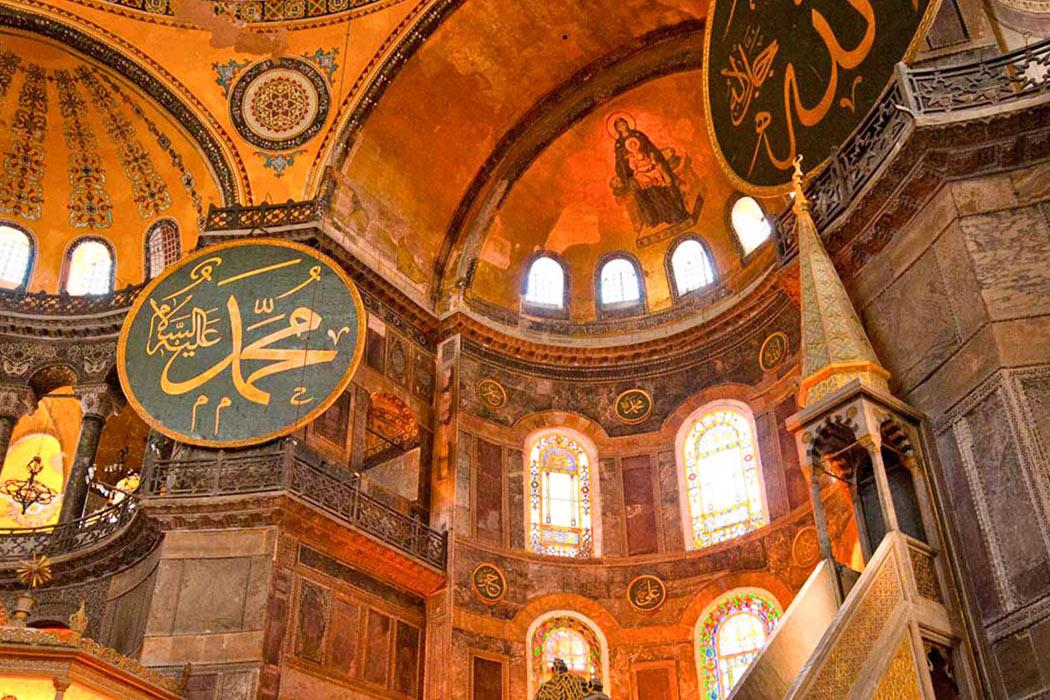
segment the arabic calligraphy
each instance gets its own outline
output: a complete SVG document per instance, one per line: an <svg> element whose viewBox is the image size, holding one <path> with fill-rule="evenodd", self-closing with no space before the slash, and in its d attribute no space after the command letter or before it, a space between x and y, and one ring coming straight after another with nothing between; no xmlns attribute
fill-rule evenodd
<svg viewBox="0 0 1050 700"><path fill-rule="evenodd" d="M713 0L706 41L705 81L709 122L719 158L735 183L753 193L785 192L789 189L792 162L801 151L824 159L848 137L866 115L892 77L896 63L914 52L921 29L933 18L932 0L769 0L746 3L736 0Z"/></svg>
<svg viewBox="0 0 1050 700"><path fill-rule="evenodd" d="M627 424L634 424L642 422L651 415L653 408L653 403L651 395L643 389L630 389L620 394L614 402L614 412L620 421Z"/></svg>
<svg viewBox="0 0 1050 700"><path fill-rule="evenodd" d="M256 443L291 431L320 414L341 393L361 358L363 307L352 283L335 263L303 245L255 239L211 248L167 270L144 290L122 329L118 358L122 384L137 411L162 433L191 444L232 446Z"/></svg>
<svg viewBox="0 0 1050 700"><path fill-rule="evenodd" d="M494 408L500 408L506 403L507 399L506 391L500 383L491 379L484 379L478 383L478 394L482 402L488 406Z"/></svg>
<svg viewBox="0 0 1050 700"><path fill-rule="evenodd" d="M652 612L661 607L666 598L666 588L662 580L655 576L649 575L643 575L636 578L629 584L627 593L628 601L633 607L642 612Z"/></svg>
<svg viewBox="0 0 1050 700"><path fill-rule="evenodd" d="M499 568L492 564L482 562L473 572L471 578L471 585L476 595L484 602L488 604L493 604L500 601L506 595L507 585L505 576Z"/></svg>
<svg viewBox="0 0 1050 700"><path fill-rule="evenodd" d="M759 364L762 370L767 372L772 370L779 366L784 360L788 353L788 338L783 332L777 331L767 337L760 347L759 354Z"/></svg>

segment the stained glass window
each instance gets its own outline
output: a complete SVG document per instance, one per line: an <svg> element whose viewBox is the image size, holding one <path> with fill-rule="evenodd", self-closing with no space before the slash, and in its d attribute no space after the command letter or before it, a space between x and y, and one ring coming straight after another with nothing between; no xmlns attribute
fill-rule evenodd
<svg viewBox="0 0 1050 700"><path fill-rule="evenodd" d="M690 424L681 447L685 486L693 548L697 549L739 536L766 524L765 505L760 479L760 466L754 444L753 426L750 417L738 408L723 406L704 412Z"/></svg>
<svg viewBox="0 0 1050 700"><path fill-rule="evenodd" d="M714 281L714 275L712 266L706 251L701 243L694 239L686 239L679 243L672 254L671 263L676 292L680 295L705 287Z"/></svg>
<svg viewBox="0 0 1050 700"><path fill-rule="evenodd" d="M541 256L533 261L530 267L527 280L525 298L527 302L547 306L562 308L564 304L565 273L561 265L551 257Z"/></svg>
<svg viewBox="0 0 1050 700"><path fill-rule="evenodd" d="M752 252L768 239L772 231L770 223L761 207L756 200L751 197L745 196L739 198L733 205L731 212L731 219L732 225L745 254Z"/></svg>
<svg viewBox="0 0 1050 700"><path fill-rule="evenodd" d="M781 613L777 605L768 598L753 592L733 592L714 602L700 622L697 629L697 640L703 700L725 700L751 662L755 659L780 619Z"/></svg>
<svg viewBox="0 0 1050 700"><path fill-rule="evenodd" d="M16 228L10 226L0 225L0 289L15 289L26 284L28 275L32 251L32 245L28 235Z"/></svg>
<svg viewBox="0 0 1050 700"><path fill-rule="evenodd" d="M113 258L110 248L99 240L85 239L75 243L69 254L65 289L67 293L74 296L107 294L113 290Z"/></svg>
<svg viewBox="0 0 1050 700"><path fill-rule="evenodd" d="M636 269L630 260L623 258L615 258L602 265L600 276L600 299L602 304L624 304L640 301L641 296L640 283Z"/></svg>
<svg viewBox="0 0 1050 700"><path fill-rule="evenodd" d="M529 448L529 550L539 553L571 557L588 557L594 554L591 517L591 477L589 456L579 442L566 434L558 432L548 432L534 439Z"/></svg>
<svg viewBox="0 0 1050 700"><path fill-rule="evenodd" d="M602 657L600 641L594 631L583 620L565 615L549 618L534 630L530 642L531 665L533 688L533 692L552 675L551 669L555 659L563 659L570 672L579 673L585 680L602 676Z"/></svg>
<svg viewBox="0 0 1050 700"><path fill-rule="evenodd" d="M166 219L155 224L151 227L147 236L147 257L149 278L151 279L157 276L169 265L177 261L181 253L181 249L178 229L174 222Z"/></svg>

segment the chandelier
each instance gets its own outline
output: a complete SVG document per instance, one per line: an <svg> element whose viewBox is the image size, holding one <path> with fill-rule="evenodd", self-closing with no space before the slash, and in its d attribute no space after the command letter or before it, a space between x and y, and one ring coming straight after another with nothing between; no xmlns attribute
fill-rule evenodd
<svg viewBox="0 0 1050 700"><path fill-rule="evenodd" d="M29 474L27 479L11 479L4 481L0 490L21 506L21 512L24 516L28 509L35 505L49 505L57 495L55 491L46 485L37 481L37 477L43 469L43 463L42 458L38 455L31 458L26 467Z"/></svg>

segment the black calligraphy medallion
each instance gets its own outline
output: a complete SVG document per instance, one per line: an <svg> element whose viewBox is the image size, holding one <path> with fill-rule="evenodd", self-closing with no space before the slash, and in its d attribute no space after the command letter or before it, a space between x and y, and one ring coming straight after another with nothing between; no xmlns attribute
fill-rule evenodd
<svg viewBox="0 0 1050 700"><path fill-rule="evenodd" d="M308 246L270 239L250 239L207 248L168 268L142 291L124 322L118 346L118 369L123 389L131 405L148 424L169 437L189 444L217 447L236 447L260 443L292 432L316 418L344 391L360 362L363 347L364 311L357 289L338 264Z"/></svg>
<svg viewBox="0 0 1050 700"><path fill-rule="evenodd" d="M641 612L654 612L662 606L666 599L666 588L662 580L655 576L649 575L641 575L632 580L628 587L627 594L628 602L637 610Z"/></svg>
<svg viewBox="0 0 1050 700"><path fill-rule="evenodd" d="M761 346L759 352L759 365L764 372L772 371L782 364L788 353L789 347L787 335L782 332L778 331L767 337Z"/></svg>
<svg viewBox="0 0 1050 700"><path fill-rule="evenodd" d="M643 389L634 388L622 392L614 401L614 411L618 419L622 422L629 425L643 422L651 415L653 408L653 401L651 395Z"/></svg>
<svg viewBox="0 0 1050 700"><path fill-rule="evenodd" d="M507 395L503 386L495 380L491 379L483 379L478 383L477 388L478 395L482 403L492 408L499 408L506 404L507 399Z"/></svg>
<svg viewBox="0 0 1050 700"><path fill-rule="evenodd" d="M791 189L792 164L797 154L805 155L812 174L848 139L874 106L893 77L897 62L911 58L936 12L938 0L710 0L706 32L704 86L709 129L718 159L733 183L752 194L783 194Z"/></svg>
<svg viewBox="0 0 1050 700"><path fill-rule="evenodd" d="M471 585L474 592L484 603L492 605L499 602L507 593L507 584L505 576L500 568L491 563L482 563L475 568L471 576Z"/></svg>

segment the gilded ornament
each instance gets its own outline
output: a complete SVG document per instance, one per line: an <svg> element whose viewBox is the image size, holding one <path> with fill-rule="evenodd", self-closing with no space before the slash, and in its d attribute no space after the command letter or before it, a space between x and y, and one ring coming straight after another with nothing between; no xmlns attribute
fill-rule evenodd
<svg viewBox="0 0 1050 700"><path fill-rule="evenodd" d="M760 348L759 355L759 365L764 372L769 372L780 366L786 358L789 352L789 341L787 336L784 332L776 331L765 339Z"/></svg>
<svg viewBox="0 0 1050 700"><path fill-rule="evenodd" d="M652 575L640 575L630 582L627 589L627 598L632 607L639 612L648 613L654 612L662 606L666 599L667 594L665 585L661 579Z"/></svg>
<svg viewBox="0 0 1050 700"><path fill-rule="evenodd" d="M20 561L17 571L17 577L19 581L30 589L34 589L46 584L52 579L51 567L51 563L49 559L46 555L34 555L32 559Z"/></svg>
<svg viewBox="0 0 1050 700"><path fill-rule="evenodd" d="M471 575L471 587L476 596L484 603L488 605L493 605L499 602L505 597L507 590L507 583L505 575L499 567L490 563L482 563L475 568Z"/></svg>
<svg viewBox="0 0 1050 700"><path fill-rule="evenodd" d="M253 145L270 152L290 152L303 145L317 134L323 126L328 116L331 100L329 88L324 77L310 61L299 58L286 57L261 61L246 69L237 77L229 96L229 112L232 123L241 137Z"/></svg>
<svg viewBox="0 0 1050 700"><path fill-rule="evenodd" d="M616 417L623 423L630 425L641 423L651 416L653 409L653 400L651 394L641 388L633 388L623 392L616 397L613 406Z"/></svg>
<svg viewBox="0 0 1050 700"><path fill-rule="evenodd" d="M498 381L491 379L482 379L477 386L478 395L482 403L491 408L500 408L506 404L507 400L507 394L505 388Z"/></svg>

